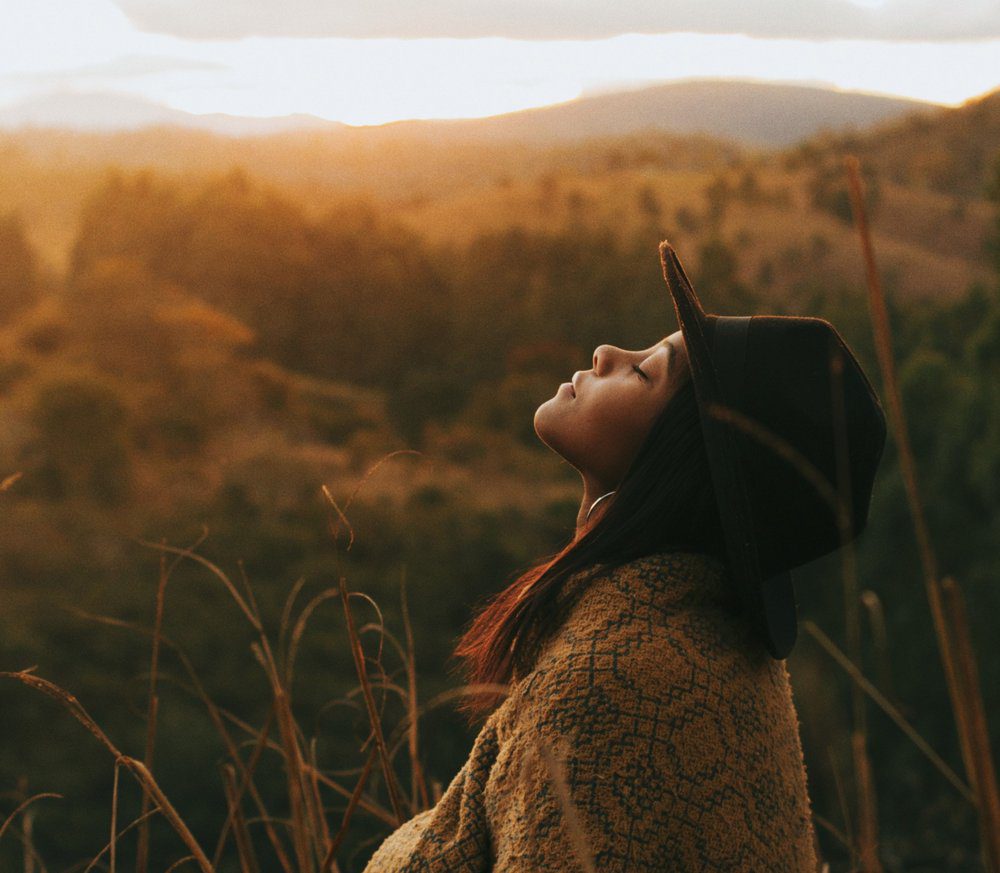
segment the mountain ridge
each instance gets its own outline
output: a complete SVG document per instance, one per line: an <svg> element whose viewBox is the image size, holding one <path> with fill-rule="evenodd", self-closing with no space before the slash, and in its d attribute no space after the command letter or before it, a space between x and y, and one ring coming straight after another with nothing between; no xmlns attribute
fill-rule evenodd
<svg viewBox="0 0 1000 873"><path fill-rule="evenodd" d="M856 129L890 121L915 110L937 108L939 104L810 85L742 80L691 79L626 89L585 94L573 100L480 118L464 119L399 120L379 125L355 126L303 114L266 118L252 118L218 113L203 115L188 113L127 94L58 93L36 98L0 111L0 130L16 131L28 128L50 128L94 132L116 132L163 126L197 129L234 137L270 135L305 130L342 133L346 136L380 138L402 133L418 138L462 139L472 141L522 141L533 144L557 143L575 139L625 135L651 129L680 134L701 133L759 148L787 146L824 130Z"/></svg>
<svg viewBox="0 0 1000 873"><path fill-rule="evenodd" d="M53 129L87 133L108 133L127 132L162 126L204 131L227 136L242 137L284 133L295 130L325 129L336 130L348 125L305 114L296 114L259 118L218 113L194 114L128 94L85 92L57 92L29 99L0 111L0 130L19 131L26 129Z"/></svg>
<svg viewBox="0 0 1000 873"><path fill-rule="evenodd" d="M888 122L915 111L945 108L935 103L806 85L738 80L693 79L613 92L597 93L561 103L478 119L456 119L443 122L413 120L394 122L382 127L410 133L437 125L440 130L477 138L527 141L534 143L555 143L575 139L622 135L653 129L676 134L704 134L758 148L784 147L825 130L857 129ZM782 125L774 122L779 116L784 118Z"/></svg>

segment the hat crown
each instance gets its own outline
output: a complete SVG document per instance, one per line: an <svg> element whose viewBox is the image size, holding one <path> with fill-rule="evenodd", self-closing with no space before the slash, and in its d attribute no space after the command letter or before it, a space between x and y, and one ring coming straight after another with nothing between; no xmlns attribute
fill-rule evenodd
<svg viewBox="0 0 1000 873"><path fill-rule="evenodd" d="M867 523L872 487L886 438L885 416L876 394L852 351L831 323L818 317L751 316L746 334L742 374L716 373L721 394L707 414L732 433L745 483L760 570L764 579L827 554L857 536ZM715 348L717 322L725 316L708 316L709 341Z"/></svg>

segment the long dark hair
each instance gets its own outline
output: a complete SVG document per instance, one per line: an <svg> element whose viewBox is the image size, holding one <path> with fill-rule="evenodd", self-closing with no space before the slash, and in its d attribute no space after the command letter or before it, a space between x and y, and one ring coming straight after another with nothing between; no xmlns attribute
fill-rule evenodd
<svg viewBox="0 0 1000 873"><path fill-rule="evenodd" d="M567 545L522 574L485 604L458 642L454 653L469 684L505 685L528 667L527 658L553 630L557 616L554 604L567 577L591 567L602 572L639 557L661 551L680 550L701 552L719 556L724 555L724 540L711 481L693 384L689 372L653 425L626 474L596 520L582 526ZM461 706L468 716L484 715L500 699L497 693L468 694Z"/></svg>

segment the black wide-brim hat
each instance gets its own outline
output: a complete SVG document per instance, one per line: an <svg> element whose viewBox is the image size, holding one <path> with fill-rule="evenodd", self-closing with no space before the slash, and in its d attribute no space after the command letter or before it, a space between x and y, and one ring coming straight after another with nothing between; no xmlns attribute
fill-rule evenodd
<svg viewBox="0 0 1000 873"><path fill-rule="evenodd" d="M882 405L855 356L832 324L820 318L787 316L722 316L705 313L673 247L665 240L659 246L661 264L687 350L712 481L724 534L731 578L771 657L782 660L791 651L797 635L797 612L791 570L831 552L854 539L866 526L874 479L885 445L886 427Z"/></svg>

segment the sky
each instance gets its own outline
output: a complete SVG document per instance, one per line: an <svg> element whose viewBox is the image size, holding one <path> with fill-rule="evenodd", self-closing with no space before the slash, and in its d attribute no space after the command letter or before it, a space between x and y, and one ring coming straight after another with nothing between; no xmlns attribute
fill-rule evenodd
<svg viewBox="0 0 1000 873"><path fill-rule="evenodd" d="M103 93L132 96L187 112L264 117L303 113L360 126L410 118L478 117L570 100L584 94L693 78L728 78L808 84L957 105L1000 86L1000 0L763 0L621 0L372 0L3 0L3 25L0 29L0 110L56 94Z"/></svg>

